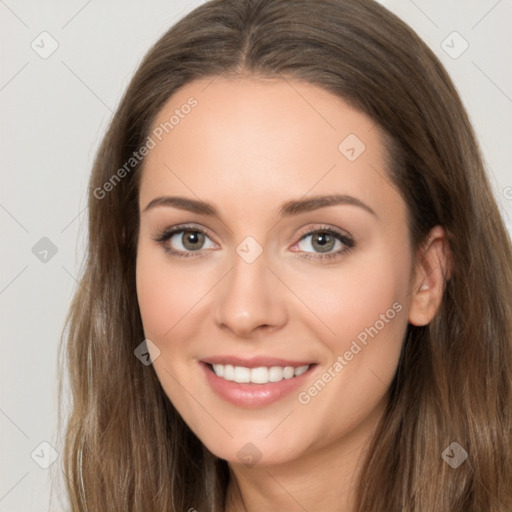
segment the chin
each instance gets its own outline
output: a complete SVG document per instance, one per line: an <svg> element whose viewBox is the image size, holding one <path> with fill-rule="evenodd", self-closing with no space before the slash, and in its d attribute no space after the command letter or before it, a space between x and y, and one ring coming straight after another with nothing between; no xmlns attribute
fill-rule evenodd
<svg viewBox="0 0 512 512"><path fill-rule="evenodd" d="M211 439L202 440L203 443L215 456L225 460L231 464L239 464L247 467L260 466L269 466L287 463L299 458L303 454L306 447L294 440L289 440L285 442L280 438L271 439L259 438L256 436L247 435L242 437L235 437L224 443L219 443L218 439Z"/></svg>

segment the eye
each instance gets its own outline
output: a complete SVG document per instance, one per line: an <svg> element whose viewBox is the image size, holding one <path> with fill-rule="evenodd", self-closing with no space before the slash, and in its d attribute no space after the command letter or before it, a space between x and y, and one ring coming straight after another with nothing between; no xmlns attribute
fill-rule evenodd
<svg viewBox="0 0 512 512"><path fill-rule="evenodd" d="M331 258L338 257L346 253L355 246L354 240L347 234L328 227L324 228L316 228L303 234L299 242L292 247L293 252L297 247L299 252L304 252L303 257L307 259L327 260ZM203 249L210 249L216 247L205 231L194 226L187 225L185 226L178 226L165 230L156 236L155 241L162 245L165 251L176 257L203 257Z"/></svg>
<svg viewBox="0 0 512 512"><path fill-rule="evenodd" d="M192 257L201 256L201 249L214 248L215 244L211 241L206 232L201 229L191 226L180 226L161 232L154 240L161 244L168 253L182 257ZM210 245L205 247L205 241L210 240Z"/></svg>
<svg viewBox="0 0 512 512"><path fill-rule="evenodd" d="M306 232L295 246L301 251L306 252L303 256L308 259L328 259L339 256L346 253L355 246L354 242L352 238L346 234L330 228L318 228Z"/></svg>

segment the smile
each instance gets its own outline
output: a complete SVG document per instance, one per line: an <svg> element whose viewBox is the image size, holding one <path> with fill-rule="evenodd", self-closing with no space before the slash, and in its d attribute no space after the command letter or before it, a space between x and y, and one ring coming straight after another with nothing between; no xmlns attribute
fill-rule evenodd
<svg viewBox="0 0 512 512"><path fill-rule="evenodd" d="M236 406L251 409L269 405L289 395L305 384L312 374L320 367L317 363L312 363L263 358L257 358L250 360L245 360L235 357L213 357L206 361L198 361L206 380L208 387L220 398Z"/></svg>

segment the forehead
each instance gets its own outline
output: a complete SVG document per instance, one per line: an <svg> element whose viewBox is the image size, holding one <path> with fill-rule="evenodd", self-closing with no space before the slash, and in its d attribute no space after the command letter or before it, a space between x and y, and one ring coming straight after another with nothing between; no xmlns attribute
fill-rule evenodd
<svg viewBox="0 0 512 512"><path fill-rule="evenodd" d="M208 198L215 202L238 197L241 202L258 200L272 207L278 201L313 194L338 192L355 195L368 202L387 203L400 200L389 181L386 149L380 131L372 119L351 107L342 99L315 85L286 78L268 79L215 77L190 83L178 90L156 116L151 133L155 146L146 157L140 191L141 204L165 193L177 193Z"/></svg>

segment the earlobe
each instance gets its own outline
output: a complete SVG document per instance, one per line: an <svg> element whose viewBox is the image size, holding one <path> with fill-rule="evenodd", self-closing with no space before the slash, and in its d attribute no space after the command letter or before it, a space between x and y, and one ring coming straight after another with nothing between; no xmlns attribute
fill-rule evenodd
<svg viewBox="0 0 512 512"><path fill-rule="evenodd" d="M444 229L440 226L435 226L430 232L425 244L424 243L418 252L416 268L412 285L409 312L409 323L418 326L428 325L437 312L442 301L445 285L451 274L451 259L447 235Z"/></svg>

